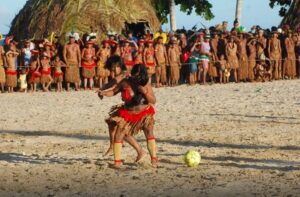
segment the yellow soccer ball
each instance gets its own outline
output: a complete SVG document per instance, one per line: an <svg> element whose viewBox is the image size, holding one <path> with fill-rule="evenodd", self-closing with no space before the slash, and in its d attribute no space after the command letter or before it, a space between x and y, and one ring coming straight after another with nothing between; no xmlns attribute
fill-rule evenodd
<svg viewBox="0 0 300 197"><path fill-rule="evenodd" d="M195 167L199 165L201 161L201 157L199 152L198 151L190 150L189 151L185 153L184 158L184 160L188 167Z"/></svg>

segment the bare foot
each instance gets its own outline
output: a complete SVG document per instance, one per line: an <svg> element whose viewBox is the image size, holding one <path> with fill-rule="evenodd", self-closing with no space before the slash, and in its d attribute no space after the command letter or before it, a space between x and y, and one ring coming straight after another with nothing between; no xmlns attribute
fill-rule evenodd
<svg viewBox="0 0 300 197"><path fill-rule="evenodd" d="M122 164L120 163L118 164L110 164L109 167L113 169L123 169L124 168Z"/></svg>
<svg viewBox="0 0 300 197"><path fill-rule="evenodd" d="M139 162L143 160L146 156L147 155L145 151L143 150L141 150L138 155L135 161L136 162L138 163Z"/></svg>
<svg viewBox="0 0 300 197"><path fill-rule="evenodd" d="M113 150L112 146L111 148L110 146L109 148L103 156L104 157L106 157L112 154Z"/></svg>
<svg viewBox="0 0 300 197"><path fill-rule="evenodd" d="M158 166L158 158L156 157L152 157L151 159L151 163L152 167L157 168Z"/></svg>

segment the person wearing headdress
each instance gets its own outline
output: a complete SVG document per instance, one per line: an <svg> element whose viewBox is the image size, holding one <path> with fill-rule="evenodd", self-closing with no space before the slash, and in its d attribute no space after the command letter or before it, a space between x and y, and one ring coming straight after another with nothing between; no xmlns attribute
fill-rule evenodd
<svg viewBox="0 0 300 197"><path fill-rule="evenodd" d="M257 42L255 38L250 38L247 44L248 52L249 50L248 61L249 61L248 66L248 78L250 82L254 81L255 77L254 73L254 69L256 65L257 55L257 48L256 46Z"/></svg>
<svg viewBox="0 0 300 197"><path fill-rule="evenodd" d="M194 43L190 51L191 52L190 56L188 60L189 66L189 75L190 73L189 80L189 84L194 86L197 80L197 75L199 63L200 51L201 44L199 39L197 39Z"/></svg>
<svg viewBox="0 0 300 197"><path fill-rule="evenodd" d="M230 68L229 68L226 60L224 55L222 54L219 58L219 59L216 63L216 67L218 68L219 78L220 83L227 83L229 82L230 72Z"/></svg>
<svg viewBox="0 0 300 197"><path fill-rule="evenodd" d="M63 46L59 41L60 36L59 35L55 35L52 43L52 49L53 47L54 54L59 55L59 56L62 61L63 57Z"/></svg>
<svg viewBox="0 0 300 197"><path fill-rule="evenodd" d="M54 59L51 64L54 68L54 80L53 80L56 85L57 88L56 91L60 92L62 91L62 87L63 79L64 74L62 70L62 67L65 67L65 63L62 61L61 60L59 55L57 54L54 58Z"/></svg>
<svg viewBox="0 0 300 197"><path fill-rule="evenodd" d="M238 29L240 25L238 19L235 19L233 25L233 29L232 27L231 32L238 32Z"/></svg>
<svg viewBox="0 0 300 197"><path fill-rule="evenodd" d="M80 74L79 69L81 66L81 54L79 45L75 43L75 38L73 34L69 34L69 43L64 46L63 57L64 55L64 60L66 63L66 68L65 79L67 83L67 91L68 91L70 87L70 83L74 83L75 85L75 90L79 90L80 78Z"/></svg>
<svg viewBox="0 0 300 197"><path fill-rule="evenodd" d="M162 37L163 41L163 44L166 44L168 39L168 37L167 33L162 30L162 28L160 28L160 30L155 33L153 37L153 39L156 43L158 41L156 40L160 37Z"/></svg>
<svg viewBox="0 0 300 197"><path fill-rule="evenodd" d="M12 92L15 90L13 89L17 87L17 59L20 54L16 51L14 49L11 45L10 48L8 52L6 52L6 59L7 63L6 78L6 87L8 88L8 92Z"/></svg>
<svg viewBox="0 0 300 197"><path fill-rule="evenodd" d="M126 39L124 40L123 41L124 45L121 49L121 57L122 57L128 72L129 75L131 72L131 70L135 63L134 60L133 54L138 48L138 47L135 42L136 41ZM132 44L133 46L130 45Z"/></svg>
<svg viewBox="0 0 300 197"><path fill-rule="evenodd" d="M286 53L286 57L284 58L283 67L283 78L285 78L294 79L294 78L296 74L296 58L295 49L295 45L294 41L292 37L292 32L290 31L286 34L289 35L285 38L284 43L284 45Z"/></svg>
<svg viewBox="0 0 300 197"><path fill-rule="evenodd" d="M39 58L40 51L36 49L32 49L31 52L32 56L30 65L29 70L29 82L31 90L31 92L36 92L37 88L37 85L40 81L41 73L39 71L40 67L40 63Z"/></svg>
<svg viewBox="0 0 300 197"><path fill-rule="evenodd" d="M282 71L281 70L281 61L282 57L281 56L282 52L281 47L281 43L279 39L278 38L278 33L276 29L275 28L272 32L272 36L269 40L268 47L268 52L270 60L272 73L272 78L276 80L277 80L282 77L281 76Z"/></svg>
<svg viewBox="0 0 300 197"><path fill-rule="evenodd" d="M218 32L212 32L213 37L210 41L211 50L211 54L210 59L213 61L210 61L209 65L209 69L208 73L210 77L212 82L216 81L214 80L218 77L217 64L218 60L219 62L218 51L219 37L217 33Z"/></svg>
<svg viewBox="0 0 300 197"><path fill-rule="evenodd" d="M263 29L259 29L258 31L257 40L257 59L259 59L265 61L266 59L265 50L267 46L267 40L264 36L264 31Z"/></svg>
<svg viewBox="0 0 300 197"><path fill-rule="evenodd" d="M180 53L178 50L176 44L177 46L178 42L177 39L173 38L172 40L171 38L171 44L169 48L168 49L168 53L170 72L170 84L171 86L175 86L178 85L179 80L180 76L180 65L181 67Z"/></svg>
<svg viewBox="0 0 300 197"><path fill-rule="evenodd" d="M143 54L145 46L145 41L144 39L140 39L138 42L138 49L135 53L134 56L134 60L135 64L144 64Z"/></svg>
<svg viewBox="0 0 300 197"><path fill-rule="evenodd" d="M227 61L230 67L230 69L234 71L234 77L236 84L238 81L238 74L237 74L239 67L239 63L237 53L238 48L236 43L235 42L234 38L231 36L226 46L226 55Z"/></svg>
<svg viewBox="0 0 300 197"><path fill-rule="evenodd" d="M153 40L148 40L145 48L143 53L143 57L145 65L147 68L148 73L150 81L151 81L152 76L155 74L156 63L155 60L155 50L153 46Z"/></svg>
<svg viewBox="0 0 300 197"><path fill-rule="evenodd" d="M241 81L246 82L246 81L248 78L248 72L249 68L247 50L247 40L246 35L244 31L240 31L240 32L238 35L237 42L238 56L239 62L238 77L238 81Z"/></svg>
<svg viewBox="0 0 300 197"><path fill-rule="evenodd" d="M296 54L297 64L296 62L297 66L297 75L299 79L300 77L300 28L297 29L297 35L296 48L295 50Z"/></svg>
<svg viewBox="0 0 300 197"><path fill-rule="evenodd" d="M146 32L145 36L145 40L148 41L152 40L153 42L153 35L149 29L147 29Z"/></svg>
<svg viewBox="0 0 300 197"><path fill-rule="evenodd" d="M44 52L42 53L46 53L49 58L51 59L56 55L55 52L54 50L53 52L53 46L51 42L45 42L44 47Z"/></svg>
<svg viewBox="0 0 300 197"><path fill-rule="evenodd" d="M114 55L121 56L121 49L119 44L120 43L114 40L112 40L111 43L111 55Z"/></svg>
<svg viewBox="0 0 300 197"><path fill-rule="evenodd" d="M98 60L97 65L97 76L99 84L100 89L102 88L104 84L108 83L108 78L110 74L109 70L106 68L105 67L106 62L109 57L110 57L111 53L110 41L108 40L103 40L102 43L102 47L100 48L99 49L96 55Z"/></svg>
<svg viewBox="0 0 300 197"><path fill-rule="evenodd" d="M6 78L4 66L6 65L6 61L4 48L0 45L0 82L1 92L5 92L4 91L6 80Z"/></svg>
<svg viewBox="0 0 300 197"><path fill-rule="evenodd" d="M89 81L90 89L93 89L94 83L95 72L96 62L95 63L96 57L96 52L94 47L94 42L90 41L86 42L86 49L85 47L82 51L82 65L83 69L82 71L82 75L84 79L84 89L87 90L87 89L88 79Z"/></svg>
<svg viewBox="0 0 300 197"><path fill-rule="evenodd" d="M255 80L258 82L265 82L267 78L270 78L269 71L268 73L266 69L266 65L265 61L261 60L258 60L255 67L254 66L254 70Z"/></svg>
<svg viewBox="0 0 300 197"><path fill-rule="evenodd" d="M45 52L44 52L41 57L40 64L41 62L41 81L42 87L44 92L48 92L50 87L53 80L51 76L51 71L50 58L51 58L49 54Z"/></svg>
<svg viewBox="0 0 300 197"><path fill-rule="evenodd" d="M200 58L199 56L200 64L200 70L198 79L202 79L202 83L205 84L206 84L206 80L207 74L209 70L209 65L211 53L210 39L210 35L208 34L206 34L203 39L201 37L200 44Z"/></svg>
<svg viewBox="0 0 300 197"><path fill-rule="evenodd" d="M157 63L156 72L156 86L159 87L160 87L167 84L167 78L166 65L168 65L168 60L167 51L165 46L163 43L163 39L162 37L158 37L157 39L157 43L155 46L155 58Z"/></svg>

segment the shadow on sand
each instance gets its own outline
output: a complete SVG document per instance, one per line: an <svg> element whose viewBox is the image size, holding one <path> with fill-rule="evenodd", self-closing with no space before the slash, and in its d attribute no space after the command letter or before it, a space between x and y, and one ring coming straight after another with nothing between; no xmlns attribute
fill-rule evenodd
<svg viewBox="0 0 300 197"><path fill-rule="evenodd" d="M193 141L168 139L169 140L159 139L156 141L159 143L165 143L177 145L182 146L206 147L211 148L222 148L241 149L269 149L288 150L300 150L300 146L288 146L290 145L284 146L280 146L264 145L244 144L232 144L220 143L210 142L202 140Z"/></svg>
<svg viewBox="0 0 300 197"><path fill-rule="evenodd" d="M70 138L74 138L82 140L99 140L108 141L109 139L109 137L107 133L106 136L98 135L80 134L74 133L76 134L69 133L65 133L53 131L10 131L0 130L0 134L11 134L18 135L26 137L37 137L44 136L61 137Z"/></svg>
<svg viewBox="0 0 300 197"><path fill-rule="evenodd" d="M264 159L248 158L229 156L218 156L214 157L208 156L202 156L203 160L212 161L208 165L215 165L241 168L243 169L248 168L260 170L270 170L289 171L300 170L300 162L292 161L288 161L272 159ZM157 142L162 143L173 144L178 146L195 147L221 148L240 149L250 149L254 150L261 149L272 149L294 151L300 151L300 146L277 146L265 145L243 144L232 144L208 142L203 140L193 141L169 139L158 139ZM76 158L54 157L41 157L38 155L25 155L17 153L0 153L0 161L6 161L10 163L18 163L27 162L33 164L46 164L53 163L69 165L80 162L81 163L88 164L92 162L91 159L83 158ZM68 134L59 132L49 131L0 131L0 134L13 134L17 135L34 137L41 136L51 136L58 137L73 138L83 140L99 140L108 141L110 137L106 136L83 134ZM165 158L161 158L161 162L166 164L177 165L182 165L182 163L173 161ZM173 153L169 155L167 153L163 153L159 155L163 156L179 156L181 155ZM97 159L95 160L104 161L103 159Z"/></svg>
<svg viewBox="0 0 300 197"><path fill-rule="evenodd" d="M46 157L42 158L38 155L25 155L17 153L0 153L0 161L5 161L11 163L21 163L40 164L48 164L53 163L60 164L71 165L75 163L81 162L82 163L87 163L85 164L91 163L91 160L84 158L71 158L55 157L57 158L50 157Z"/></svg>
<svg viewBox="0 0 300 197"><path fill-rule="evenodd" d="M300 125L300 122L285 122L288 121L293 121L300 120L300 119L293 117L286 117L270 116L252 115L246 115L230 113L228 114L223 114L217 113L219 114L205 114L213 117L215 117L213 116L219 117L219 116L224 118L223 120L235 122L246 122L244 123L251 122L270 123L280 124L295 125ZM253 120L233 119L229 117L231 117L236 117L249 118L256 119L255 121Z"/></svg>
<svg viewBox="0 0 300 197"><path fill-rule="evenodd" d="M246 168L250 168L260 170L269 170L288 171L299 171L300 169L300 162L294 161L289 161L274 159L267 159L247 158L243 157L225 156L218 156L214 157L206 156L202 156L202 159L210 161L212 161L215 163L209 163L212 165L226 166L231 167Z"/></svg>

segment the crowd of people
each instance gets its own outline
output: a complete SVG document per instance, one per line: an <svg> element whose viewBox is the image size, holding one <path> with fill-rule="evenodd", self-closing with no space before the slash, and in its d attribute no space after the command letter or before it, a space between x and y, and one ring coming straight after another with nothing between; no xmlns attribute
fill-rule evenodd
<svg viewBox="0 0 300 197"><path fill-rule="evenodd" d="M63 46L60 41L64 39L58 35L51 37L51 39L15 41L13 35L7 36L4 46L0 46L0 76L1 92L7 92L20 91L25 92L29 90L33 92L40 90L49 91L55 86L57 91L70 90L70 85L74 85L74 90L86 89L93 89L95 85L100 88L114 78L114 74L107 69L106 64L108 57L115 55L120 56L126 66L129 77L134 64L145 64L150 79L156 87L173 86L184 83L193 84L199 83L204 84L208 82L216 83L266 81L300 78L300 29L292 30L287 24L279 28L275 27L265 30L256 25L248 33L236 20L232 29L228 32L228 22L224 21L223 23L206 29L192 31L180 30L168 33L161 31L136 35L129 31L121 35L107 34L107 38L100 43L96 33L86 34L80 37L78 33L68 33L68 42Z"/></svg>

